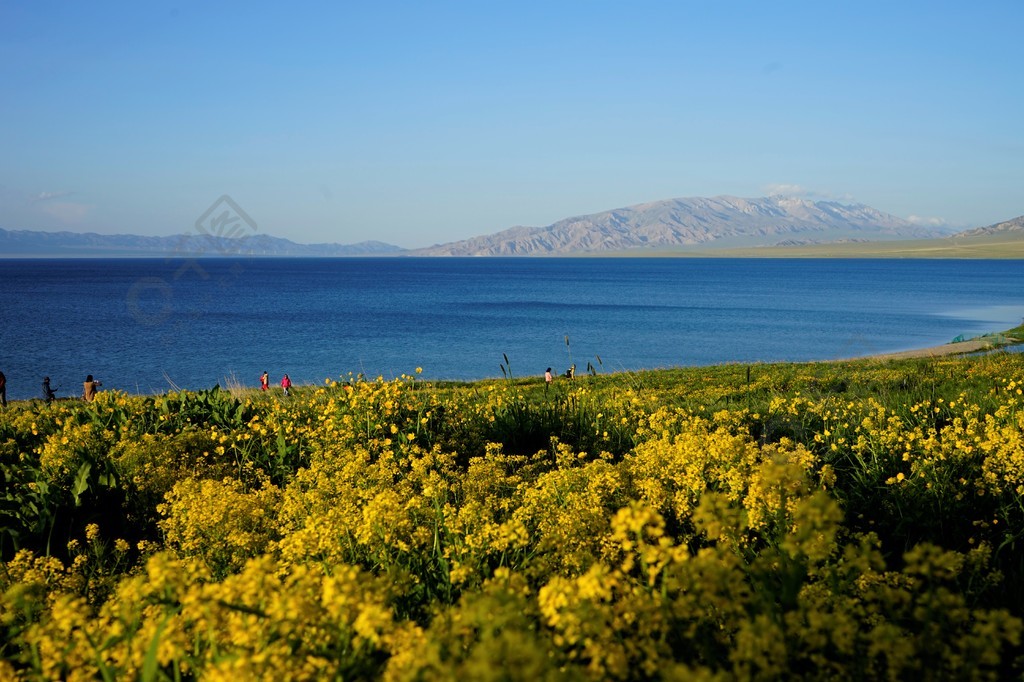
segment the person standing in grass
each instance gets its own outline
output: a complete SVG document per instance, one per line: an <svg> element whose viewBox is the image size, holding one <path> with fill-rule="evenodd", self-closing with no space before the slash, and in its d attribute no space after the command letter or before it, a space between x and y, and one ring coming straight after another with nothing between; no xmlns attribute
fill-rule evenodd
<svg viewBox="0 0 1024 682"><path fill-rule="evenodd" d="M292 383L288 375L285 373L282 379L281 384L283 391L285 397L290 395L289 391L292 385Z"/></svg>
<svg viewBox="0 0 1024 682"><path fill-rule="evenodd" d="M548 367L545 372L545 393L553 383L552 367Z"/></svg>
<svg viewBox="0 0 1024 682"><path fill-rule="evenodd" d="M6 393L6 377L4 373L0 370L0 406L5 407L7 406Z"/></svg>
<svg viewBox="0 0 1024 682"><path fill-rule="evenodd" d="M43 398L47 403L51 402L56 399L56 394L55 390L51 388L50 379L47 375L43 380L42 385L42 390Z"/></svg>
<svg viewBox="0 0 1024 682"><path fill-rule="evenodd" d="M94 380L93 375L89 374L86 379L83 385L83 398L85 401L90 402L94 400L98 389L103 383Z"/></svg>
<svg viewBox="0 0 1024 682"><path fill-rule="evenodd" d="M261 383L261 389L266 392L269 388L269 374L265 370L260 379Z"/></svg>

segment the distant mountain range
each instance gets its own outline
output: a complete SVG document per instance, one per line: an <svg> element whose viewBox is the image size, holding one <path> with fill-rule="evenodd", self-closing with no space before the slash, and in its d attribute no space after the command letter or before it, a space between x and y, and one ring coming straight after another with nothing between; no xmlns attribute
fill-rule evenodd
<svg viewBox="0 0 1024 682"><path fill-rule="evenodd" d="M711 198L684 198L659 201L561 220L546 227L514 227L497 233L412 251L414 255L441 256L492 256L577 254L619 252L763 246L797 242L802 243L919 239L947 236L950 232L926 228L867 206L775 196L751 199L720 196Z"/></svg>
<svg viewBox="0 0 1024 682"><path fill-rule="evenodd" d="M966 237L989 236L1004 235L1018 233L1024 238L1024 215L1013 219L985 227L976 228L957 233L954 237Z"/></svg>
<svg viewBox="0 0 1024 682"><path fill-rule="evenodd" d="M302 244L264 234L257 234L243 238L228 238L205 234L162 237L130 235L104 235L93 233L49 232L0 229L0 256L35 257L173 257L212 257L225 256L284 257L394 255L405 251L400 247L376 241L367 241L349 245L335 244Z"/></svg>
<svg viewBox="0 0 1024 682"><path fill-rule="evenodd" d="M0 229L0 257L55 257L256 256L300 257L379 256L539 256L599 254L635 255L758 247L889 242L930 239L1011 237L1024 239L1024 216L994 225L968 230L951 235L950 231L923 227L868 206L776 196L750 199L723 196L708 198L682 198L652 202L561 220L545 227L514 227L493 234L412 250L372 240L355 244L301 244L259 233L243 239L218 237L204 234L157 237Z"/></svg>

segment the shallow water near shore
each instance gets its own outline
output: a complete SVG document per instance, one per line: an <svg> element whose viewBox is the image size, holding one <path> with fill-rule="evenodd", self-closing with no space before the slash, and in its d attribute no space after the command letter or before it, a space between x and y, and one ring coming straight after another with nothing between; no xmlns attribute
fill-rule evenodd
<svg viewBox="0 0 1024 682"><path fill-rule="evenodd" d="M839 359L929 346L1018 325L1024 315L1024 264L1018 261L948 260L566 259L374 259L0 260L5 290L0 321L0 368L8 377L8 399L39 397L42 377L48 374L61 395L79 395L86 374L93 374L109 389L159 393L175 386L198 389L234 382L255 387L264 369L277 387L284 372L298 385L355 373L390 378L422 366L427 379L469 379L500 377L505 354L514 376L541 375L548 366L561 373L573 362L581 374L590 363L603 372L686 365Z"/></svg>

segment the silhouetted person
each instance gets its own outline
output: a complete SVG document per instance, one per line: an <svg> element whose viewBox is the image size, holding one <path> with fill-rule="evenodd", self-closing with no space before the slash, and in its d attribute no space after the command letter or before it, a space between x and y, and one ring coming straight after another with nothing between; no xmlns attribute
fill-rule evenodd
<svg viewBox="0 0 1024 682"><path fill-rule="evenodd" d="M56 394L55 390L51 388L50 379L47 375L42 382L42 391L43 399L48 403L56 399Z"/></svg>
<svg viewBox="0 0 1024 682"><path fill-rule="evenodd" d="M6 377L2 371L0 371L0 406L5 407L7 406L6 393Z"/></svg>
<svg viewBox="0 0 1024 682"><path fill-rule="evenodd" d="M576 365L572 364L569 369L565 373L565 377L571 380L575 378Z"/></svg>
<svg viewBox="0 0 1024 682"><path fill-rule="evenodd" d="M83 385L83 399L88 402L94 401L98 389L103 383L94 380L93 375L89 374L86 379Z"/></svg>

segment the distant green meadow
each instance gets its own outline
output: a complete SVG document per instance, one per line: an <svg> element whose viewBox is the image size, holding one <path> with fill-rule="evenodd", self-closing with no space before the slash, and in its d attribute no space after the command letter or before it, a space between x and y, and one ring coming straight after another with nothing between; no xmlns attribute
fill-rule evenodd
<svg viewBox="0 0 1024 682"><path fill-rule="evenodd" d="M1024 231L1006 234L955 238L889 241L852 242L780 246L721 248L694 247L683 249L628 251L585 255L625 257L722 257L745 258L921 258L964 259L1024 259Z"/></svg>

